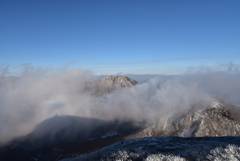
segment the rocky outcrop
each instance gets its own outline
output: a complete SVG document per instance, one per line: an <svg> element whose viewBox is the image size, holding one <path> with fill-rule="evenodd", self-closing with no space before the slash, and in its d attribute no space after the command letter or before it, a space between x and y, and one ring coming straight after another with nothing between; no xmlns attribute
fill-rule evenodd
<svg viewBox="0 0 240 161"><path fill-rule="evenodd" d="M89 92L93 95L100 96L104 94L109 93L115 90L117 90L128 87L132 87L140 83L132 79L125 76L116 76L110 75L102 79L94 80L86 82L84 91Z"/></svg>

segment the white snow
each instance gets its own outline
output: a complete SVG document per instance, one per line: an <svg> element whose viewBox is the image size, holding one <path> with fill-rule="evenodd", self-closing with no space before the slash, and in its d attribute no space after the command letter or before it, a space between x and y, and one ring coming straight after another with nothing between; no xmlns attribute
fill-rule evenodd
<svg viewBox="0 0 240 161"><path fill-rule="evenodd" d="M101 138L105 138L117 135L118 133L115 131L111 130L111 131L107 133L102 136L101 137Z"/></svg>

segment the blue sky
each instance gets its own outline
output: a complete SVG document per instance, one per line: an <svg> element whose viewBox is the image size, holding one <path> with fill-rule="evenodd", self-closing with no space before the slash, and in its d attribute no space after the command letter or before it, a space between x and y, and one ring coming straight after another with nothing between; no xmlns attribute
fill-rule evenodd
<svg viewBox="0 0 240 161"><path fill-rule="evenodd" d="M26 63L31 63L35 66L49 67L60 67L64 65L70 64L71 68L75 68L91 70L97 74L115 74L120 72L140 74L144 73L169 74L180 74L186 69L193 66L212 65L220 63L234 62L236 64L240 64L240 0L180 0L154 0L150 1L136 0L38 0L0 0L0 64L15 66Z"/></svg>

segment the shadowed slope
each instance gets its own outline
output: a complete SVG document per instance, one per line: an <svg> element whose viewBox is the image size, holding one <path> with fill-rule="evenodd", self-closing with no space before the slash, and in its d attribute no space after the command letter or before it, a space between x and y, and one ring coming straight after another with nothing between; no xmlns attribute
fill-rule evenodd
<svg viewBox="0 0 240 161"><path fill-rule="evenodd" d="M24 137L16 139L7 145L0 149L0 158L7 158L7 160L16 160L12 158L14 155L18 155L20 160L25 160L26 157L31 158L38 158L41 153L44 153L50 149L58 145L63 144L75 143L76 144L86 141L90 140L103 139L108 139L115 138L127 135L143 127L135 126L133 122L130 121L122 122L116 120L114 121L108 122L96 119L79 117L73 116L56 116L42 122L42 123L37 126L33 132Z"/></svg>

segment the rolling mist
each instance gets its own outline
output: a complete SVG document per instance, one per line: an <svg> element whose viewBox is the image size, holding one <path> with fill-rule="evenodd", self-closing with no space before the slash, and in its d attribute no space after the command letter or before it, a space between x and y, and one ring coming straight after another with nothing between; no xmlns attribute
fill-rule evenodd
<svg viewBox="0 0 240 161"><path fill-rule="evenodd" d="M39 124L45 120L55 116L75 116L87 118L91 118L106 121L133 121L136 125L143 121L150 122L167 115L178 113L186 112L195 105L196 108L202 108L207 106L211 101L211 97L216 97L236 104L240 104L240 84L240 75L238 66L232 64L211 70L202 68L192 71L180 76L157 76L148 80L144 75L135 80L143 83L131 88L126 88L107 93L101 96L97 96L85 91L85 83L90 80L94 80L97 76L89 71L64 69L43 69L30 66L24 68L16 74L11 74L7 66L1 66L0 75L0 144L6 143L15 138L27 135L35 129Z"/></svg>

